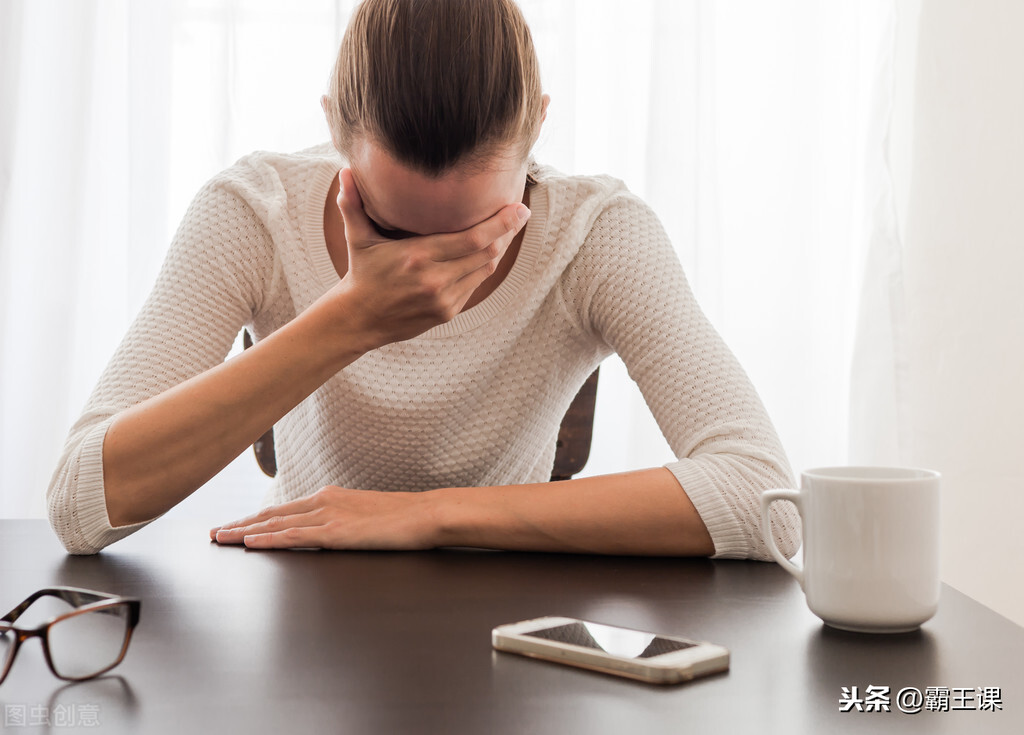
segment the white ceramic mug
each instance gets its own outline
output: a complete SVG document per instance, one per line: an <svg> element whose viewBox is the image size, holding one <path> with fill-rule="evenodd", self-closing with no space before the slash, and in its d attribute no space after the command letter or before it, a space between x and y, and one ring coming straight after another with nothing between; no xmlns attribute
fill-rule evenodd
<svg viewBox="0 0 1024 735"><path fill-rule="evenodd" d="M764 492L761 501L762 533L775 559L801 583L810 610L832 627L861 632L895 633L914 630L936 613L940 593L939 540L940 474L930 470L876 467L836 467L804 471L801 490L778 489ZM803 568L784 558L775 543L769 527L769 504L779 500L794 502L801 516L803 529Z"/></svg>

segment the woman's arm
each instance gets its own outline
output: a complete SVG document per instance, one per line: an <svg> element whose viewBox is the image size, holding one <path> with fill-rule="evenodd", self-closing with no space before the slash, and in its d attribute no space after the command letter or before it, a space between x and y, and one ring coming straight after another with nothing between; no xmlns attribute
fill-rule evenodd
<svg viewBox="0 0 1024 735"><path fill-rule="evenodd" d="M622 473L535 484L502 487L445 489L436 492L438 527L441 545L542 551L617 554L707 556L714 554L714 545L701 518L674 476L663 467Z"/></svg>
<svg viewBox="0 0 1024 735"><path fill-rule="evenodd" d="M565 298L582 317L582 325L620 355L677 459L666 465L701 518L713 542L715 557L771 559L760 529L760 495L766 489L793 486L788 460L768 413L748 375L698 305L672 245L655 213L639 198L624 191L613 198L595 222L574 263L577 275ZM776 503L772 509L772 524L779 548L791 555L800 544L800 520L791 504ZM769 324L764 344L771 345Z"/></svg>
<svg viewBox="0 0 1024 735"><path fill-rule="evenodd" d="M92 553L138 529L139 525L123 526L124 519L108 517L104 477L104 449L107 432L123 412L223 362L240 330L271 296L270 284L275 281L275 252L269 233L249 203L251 167L243 162L212 179L197 193L172 240L159 275L147 299L99 379L80 418L71 429L47 492L50 523L63 544L71 553Z"/></svg>
<svg viewBox="0 0 1024 735"><path fill-rule="evenodd" d="M118 414L107 431L103 446L103 477L107 512L111 526L118 527L148 521L167 511L210 479L285 414L332 376L372 347L356 319L346 318L346 310L352 311L351 293L343 292L318 301L297 318L241 354Z"/></svg>
<svg viewBox="0 0 1024 735"><path fill-rule="evenodd" d="M251 548L312 547L343 549L422 549L443 546L464 546L512 550L643 555L711 555L715 548L699 515L672 473L662 467L625 473L526 485L440 489L421 493L394 493L325 488L311 496L265 510L249 518L211 530L211 537L222 544L242 543Z"/></svg>

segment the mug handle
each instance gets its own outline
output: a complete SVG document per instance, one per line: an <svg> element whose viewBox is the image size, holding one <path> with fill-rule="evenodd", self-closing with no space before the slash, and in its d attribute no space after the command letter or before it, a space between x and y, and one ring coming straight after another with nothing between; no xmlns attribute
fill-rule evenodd
<svg viewBox="0 0 1024 735"><path fill-rule="evenodd" d="M796 578L802 589L804 585L804 570L790 561L778 549L771 531L769 510L772 502L783 500L792 502L803 518L802 500L800 492L796 490L786 489L777 489L764 492L761 497L761 528L764 539L773 557L786 571Z"/></svg>

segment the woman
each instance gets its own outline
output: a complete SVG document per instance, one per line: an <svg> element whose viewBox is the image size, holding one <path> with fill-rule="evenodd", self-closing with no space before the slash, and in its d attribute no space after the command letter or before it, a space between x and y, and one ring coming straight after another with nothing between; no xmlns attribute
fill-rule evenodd
<svg viewBox="0 0 1024 735"><path fill-rule="evenodd" d="M754 389L693 300L677 259L654 213L613 178L566 176L529 159L547 108L529 30L513 0L365 0L352 15L324 103L333 143L291 155L254 153L216 177L197 195L174 239L158 282L71 432L48 494L51 523L71 553L92 553L141 527L193 492L274 424L279 470L266 511L210 531L217 543L259 547L415 549L449 545L535 550L769 558L757 527L760 490L792 483L784 453ZM679 460L659 468L549 484L557 427L571 399L595 366L614 350L624 359ZM774 528L780 547L792 554L798 544L798 524L789 504L780 504ZM233 339L244 325L256 334L255 347L224 363Z"/></svg>

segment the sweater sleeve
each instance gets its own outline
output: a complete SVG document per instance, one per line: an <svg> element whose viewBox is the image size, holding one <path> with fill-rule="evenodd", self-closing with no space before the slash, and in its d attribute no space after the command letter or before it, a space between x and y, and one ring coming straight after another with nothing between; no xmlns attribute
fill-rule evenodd
<svg viewBox="0 0 1024 735"><path fill-rule="evenodd" d="M223 362L241 328L259 309L266 284L272 276L274 255L269 233L224 174L208 183L195 197L173 239L154 288L97 383L80 418L71 429L47 492L48 516L53 529L70 554L91 554L147 525L146 522L112 528L106 510L103 465L103 445L106 431L120 412Z"/></svg>
<svg viewBox="0 0 1024 735"><path fill-rule="evenodd" d="M701 310L690 289L677 256L654 212L633 194L616 195L597 218L574 263L582 293L575 295L586 328L621 357L678 460L666 465L688 495L708 529L715 546L715 558L772 558L760 532L760 494L765 489L794 487L786 456L767 413L749 378ZM786 556L794 554L800 543L799 517L790 503L775 503L772 507L772 524L776 543Z"/></svg>

